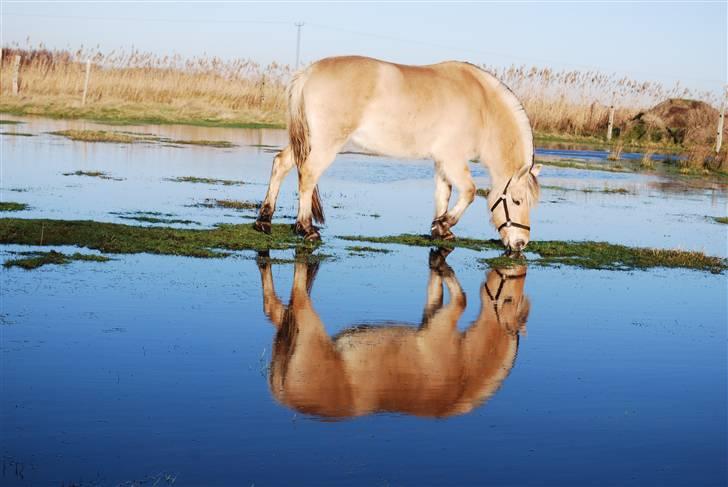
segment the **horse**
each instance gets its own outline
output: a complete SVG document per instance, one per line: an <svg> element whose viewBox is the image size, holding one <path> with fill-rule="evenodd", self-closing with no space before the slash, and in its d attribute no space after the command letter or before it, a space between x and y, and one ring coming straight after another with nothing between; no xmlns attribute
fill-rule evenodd
<svg viewBox="0 0 728 487"><path fill-rule="evenodd" d="M476 189L467 162L478 158L489 170L492 187L488 200L493 222L506 249L521 252L530 239L530 211L539 199L538 175L542 165L535 164L532 128L525 111L513 92L490 73L472 64L454 61L422 66L401 65L365 57L347 56L326 58L316 62L294 75L288 91L288 125L289 144L274 157L267 193L254 226L257 230L269 233L281 182L295 164L298 171L298 209L295 230L307 240L320 240L318 228L311 222L325 223L317 181L349 140L370 153L405 159L432 158L435 169L434 216L430 230L433 238L454 239L452 228L475 198ZM459 193L456 203L448 209L453 185Z"/></svg>
<svg viewBox="0 0 728 487"><path fill-rule="evenodd" d="M262 284L264 313L276 329L269 371L269 387L277 401L299 412L322 418L340 419L384 412L401 413L423 417L439 418L465 414L487 401L500 387L514 365L517 353L520 333L524 333L530 307L528 299L523 293L526 273L525 266L490 271L481 289L480 314L465 332L459 332L457 324L466 307L466 297L454 273L441 256L432 255L425 307L420 327L392 322L382 325L361 324L346 329L332 338L327 333L319 315L314 309L310 293L319 264L295 263L290 302L286 307L276 295L269 258L258 259ZM449 290L449 302L443 306L443 286Z"/></svg>

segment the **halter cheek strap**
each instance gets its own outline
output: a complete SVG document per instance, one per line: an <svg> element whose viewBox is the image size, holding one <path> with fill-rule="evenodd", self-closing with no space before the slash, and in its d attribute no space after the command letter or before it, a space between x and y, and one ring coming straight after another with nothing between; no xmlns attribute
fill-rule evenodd
<svg viewBox="0 0 728 487"><path fill-rule="evenodd" d="M502 228L507 227L515 227L524 229L530 231L530 226L518 223L511 220L508 208L506 195L507 191L512 179L512 176L506 184L501 194L491 208L492 213L498 205L502 203L504 210L506 219L504 223L499 226L497 230L499 232Z"/></svg>
<svg viewBox="0 0 728 487"><path fill-rule="evenodd" d="M521 279L526 277L526 273L511 276L501 273L497 268L495 270L500 279L497 291L493 294L489 288L486 280L484 284L484 288L493 306L496 316L499 325L501 322L499 311L498 303L500 296L505 284L509 280L514 280Z"/></svg>

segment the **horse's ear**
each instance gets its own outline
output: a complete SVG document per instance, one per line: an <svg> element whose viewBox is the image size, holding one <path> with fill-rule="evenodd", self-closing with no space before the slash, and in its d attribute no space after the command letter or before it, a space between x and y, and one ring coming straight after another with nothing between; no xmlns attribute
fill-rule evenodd
<svg viewBox="0 0 728 487"><path fill-rule="evenodd" d="M543 167L542 164L536 164L531 167L530 171L533 176L536 177L539 175L542 168Z"/></svg>

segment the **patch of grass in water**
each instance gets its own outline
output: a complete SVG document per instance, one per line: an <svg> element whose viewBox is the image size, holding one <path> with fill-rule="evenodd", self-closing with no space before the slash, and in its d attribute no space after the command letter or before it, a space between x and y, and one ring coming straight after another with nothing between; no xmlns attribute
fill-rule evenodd
<svg viewBox="0 0 728 487"><path fill-rule="evenodd" d="M223 251L283 249L299 247L308 248L315 248L318 244L303 242L294 232L291 225L277 224L272 225L272 236L255 231L251 224L220 224L211 229L188 229L164 227L139 226L91 221L70 221L62 220L5 218L0 220L0 243L5 244L40 245L74 245L98 250L105 253L144 253L198 257L223 257L228 254Z"/></svg>
<svg viewBox="0 0 728 487"><path fill-rule="evenodd" d="M352 254L360 254L362 255L368 253L383 253L385 254L393 252L389 249L372 247L368 246L347 246L346 249Z"/></svg>
<svg viewBox="0 0 728 487"><path fill-rule="evenodd" d="M62 136L74 141L93 142L131 143L132 143L139 138L125 133L112 131L94 130L72 130L67 130L48 132L52 135Z"/></svg>
<svg viewBox="0 0 728 487"><path fill-rule="evenodd" d="M567 265L592 269L621 270L654 268L659 267L692 269L720 273L728 269L728 262L723 258L708 256L701 252L693 251L631 247L604 242L582 241L539 241L529 243L526 252L530 254L536 254L539 258L530 262L537 265L550 266ZM449 241L435 240L426 235L402 234L403 235L381 237L347 236L339 237L345 240L390 244L399 244L415 246L428 246L448 248L462 247L477 250L502 250L502 243L497 240L483 240L458 238Z"/></svg>
<svg viewBox="0 0 728 487"><path fill-rule="evenodd" d="M553 185L541 185L541 189L546 189L562 191L573 191L585 193L594 193L615 194L626 195L630 194L634 194L634 192L626 188L612 188L606 187L602 189L596 188L573 188L561 186Z"/></svg>
<svg viewBox="0 0 728 487"><path fill-rule="evenodd" d="M560 159L558 160L537 160L537 162L549 166L564 168L569 168L587 170L603 171L608 172L631 173L635 172L634 169L618 165L612 165L604 163L602 164L591 164L580 161L568 159Z"/></svg>
<svg viewBox="0 0 728 487"><path fill-rule="evenodd" d="M728 224L728 217L712 217L715 222L722 224Z"/></svg>
<svg viewBox="0 0 728 487"><path fill-rule="evenodd" d="M240 210L256 210L260 207L260 203L249 201L228 200L210 199L205 199L205 201L190 206L208 208L222 208Z"/></svg>
<svg viewBox="0 0 728 487"><path fill-rule="evenodd" d="M20 121L10 120L0 120L0 125L16 125L24 123L25 122Z"/></svg>
<svg viewBox="0 0 728 487"><path fill-rule="evenodd" d="M2 131L4 132L0 132L0 135L10 136L14 136L29 137L35 136L35 134L22 132L8 132Z"/></svg>
<svg viewBox="0 0 728 487"><path fill-rule="evenodd" d="M232 143L227 141L215 140L172 140L167 143L174 144L191 145L212 147L219 148L229 148L236 147L236 145Z"/></svg>
<svg viewBox="0 0 728 487"><path fill-rule="evenodd" d="M104 172L100 171L86 171L78 170L74 172L62 173L63 176L76 176L95 177L100 179L118 181L123 181L123 178L119 178L113 177Z"/></svg>
<svg viewBox="0 0 728 487"><path fill-rule="evenodd" d="M217 179L196 177L190 176L184 176L182 177L170 178L166 179L167 181L189 183L197 183L214 185L237 186L241 186L249 183L243 181L231 180Z"/></svg>
<svg viewBox="0 0 728 487"><path fill-rule="evenodd" d="M122 215L118 217L123 219L139 221L140 222L158 224L189 224L200 225L200 223L195 221L190 220L176 219L166 218L162 218L151 216L142 215L130 216L126 215Z"/></svg>
<svg viewBox="0 0 728 487"><path fill-rule="evenodd" d="M0 212L21 211L27 209L28 205L24 203L10 202L0 202Z"/></svg>
<svg viewBox="0 0 728 487"><path fill-rule="evenodd" d="M105 262L111 260L107 257L100 255L80 254L82 253L66 254L52 250L48 252L19 252L18 255L23 255L24 257L6 261L3 265L5 268L18 267L28 270L35 269L42 266L51 264L60 265L65 265L73 261L82 261Z"/></svg>
<svg viewBox="0 0 728 487"><path fill-rule="evenodd" d="M147 133L139 133L126 131L84 130L65 130L61 131L49 132L53 135L62 136L74 141L93 142L122 143L134 143L138 142L147 143L161 143L165 145L188 145L203 146L219 148L231 148L237 146L231 142L218 140L173 140L167 137L163 137Z"/></svg>
<svg viewBox="0 0 728 487"><path fill-rule="evenodd" d="M514 256L509 256L503 255L491 258L487 258L479 259L479 262L485 263L491 268L500 269L505 268L509 268L522 265L527 265L528 263L527 259L523 255L519 254Z"/></svg>
<svg viewBox="0 0 728 487"><path fill-rule="evenodd" d="M478 188L476 191L476 195L485 198L487 198L490 192L490 189L486 188Z"/></svg>

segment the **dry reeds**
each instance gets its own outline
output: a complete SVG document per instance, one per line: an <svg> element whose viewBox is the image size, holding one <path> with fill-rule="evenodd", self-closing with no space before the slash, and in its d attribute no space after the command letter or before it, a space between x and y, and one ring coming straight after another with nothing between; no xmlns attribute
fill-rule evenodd
<svg viewBox="0 0 728 487"><path fill-rule="evenodd" d="M107 54L81 49L73 53L40 49L27 50L14 48L3 48L2 80L11 79L11 58L17 54L22 56L20 75L20 97L45 100L49 103L72 103L77 99L79 105L85 76L85 60L91 60L92 66L86 105L119 106L123 104L156 104L171 105L181 109L206 110L218 117L233 112L248 112L259 121L282 122L286 105L285 86L291 74L290 67L273 63L266 66L244 59L223 60L217 57L199 57L185 60L180 56L159 56L134 50L127 52L113 51ZM11 85L3 81L0 91L4 97L11 94Z"/></svg>
<svg viewBox="0 0 728 487"><path fill-rule="evenodd" d="M116 113L121 118L193 122L228 120L284 124L287 100L285 88L294 71L289 66L273 63L265 66L247 59L226 59L205 55L189 59L177 55L161 56L136 50L102 53L95 49L81 48L74 52L48 50L43 47L21 49L17 45L3 49L0 92L5 109L22 105L40 107L35 113L57 116L88 116L88 110L111 119ZM513 90L523 103L535 131L545 134L603 137L606 133L610 103L615 103L615 136L620 139L618 130L641 110L669 98L697 98L715 105L714 96L708 93L697 93L678 86L667 88L658 83L642 82L594 71L558 70L521 66L496 69L485 67ZM11 97L11 58L21 54L20 97ZM87 59L92 63L89 89L84 113L79 113ZM695 137L705 141L706 148L710 143L710 135L704 136L702 132ZM694 121L695 130L704 130L705 121Z"/></svg>

